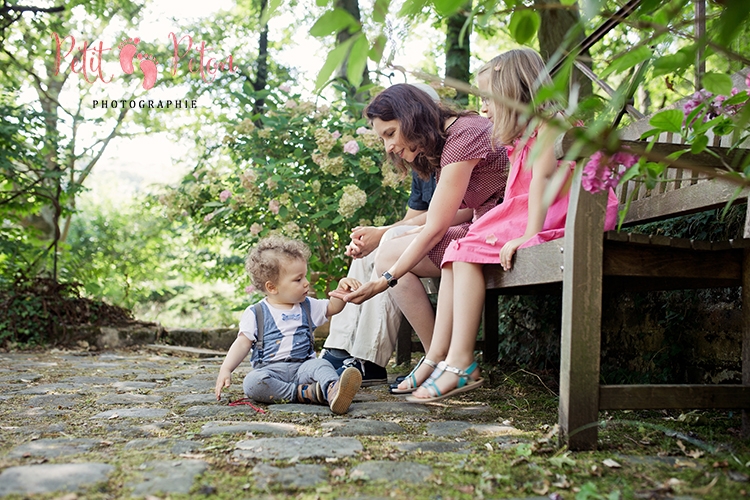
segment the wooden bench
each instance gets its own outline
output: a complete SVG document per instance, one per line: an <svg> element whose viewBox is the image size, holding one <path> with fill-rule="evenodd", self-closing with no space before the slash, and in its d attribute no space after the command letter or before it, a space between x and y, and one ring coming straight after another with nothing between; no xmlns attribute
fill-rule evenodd
<svg viewBox="0 0 750 500"><path fill-rule="evenodd" d="M607 193L594 195L581 189L580 172L572 184L565 238L517 251L513 269L505 273L499 265L485 266L486 292L484 315L484 358L488 363L498 358L498 297L505 294L563 293L562 316L559 418L560 440L572 449L595 449L597 441L598 410L704 408L725 408L750 409L750 239L711 242L695 241L621 232L603 232ZM742 385L601 385L599 380L602 292L690 289L742 286L743 320ZM749 189L737 196L737 184L693 174L680 169L668 169L668 177L673 180L649 192L641 183L630 181L618 187L618 197L622 204L635 192L623 227L661 220L724 206L729 202L746 203ZM643 146L637 139L648 126L645 119L624 130L621 136ZM695 165L716 166L716 158L705 153L700 155L684 155L681 159ZM679 148L674 138L664 135L653 151L665 154ZM557 154L560 159L573 141L569 133L558 142ZM717 154L727 157L747 151L730 151L725 147L711 147ZM750 218L746 218L745 237L750 236ZM743 425L747 420L747 413L743 411ZM714 140L714 146L721 146L720 141Z"/></svg>

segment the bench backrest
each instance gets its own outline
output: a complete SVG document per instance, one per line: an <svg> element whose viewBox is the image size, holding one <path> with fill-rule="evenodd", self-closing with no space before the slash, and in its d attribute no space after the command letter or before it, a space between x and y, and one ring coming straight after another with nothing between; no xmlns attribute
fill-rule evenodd
<svg viewBox="0 0 750 500"><path fill-rule="evenodd" d="M647 189L643 181L631 180L619 185L616 191L622 209L630 197L631 203L622 226L630 226L726 206L728 202L739 203L746 202L750 189L746 189L738 194L738 184L720 179L711 179L706 173L680 168L667 168L665 182L660 182L652 189ZM648 124L650 117L646 117L630 124L620 131L620 137L626 145L628 141L638 141L643 133L653 127ZM685 140L679 134L665 133L658 137L658 150L665 154L680 149ZM731 145L731 136L717 136L709 134L709 145L727 155L733 154L728 149ZM709 154L690 155L690 163L708 167L716 167L717 160ZM745 88L745 71L734 74L733 79L736 88ZM687 98L670 107L681 109Z"/></svg>

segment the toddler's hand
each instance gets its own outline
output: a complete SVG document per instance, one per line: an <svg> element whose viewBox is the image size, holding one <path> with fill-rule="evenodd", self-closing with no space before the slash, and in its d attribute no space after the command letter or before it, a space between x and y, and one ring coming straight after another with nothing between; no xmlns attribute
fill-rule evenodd
<svg viewBox="0 0 750 500"><path fill-rule="evenodd" d="M222 372L218 376L215 388L215 392L217 401L221 399L221 395L222 389L230 387L231 383L231 373L227 374Z"/></svg>

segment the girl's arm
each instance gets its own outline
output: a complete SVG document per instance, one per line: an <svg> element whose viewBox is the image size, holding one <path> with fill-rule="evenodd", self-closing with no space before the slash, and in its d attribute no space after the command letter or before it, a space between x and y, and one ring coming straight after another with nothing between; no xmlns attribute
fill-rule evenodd
<svg viewBox="0 0 750 500"><path fill-rule="evenodd" d="M216 398L220 401L222 389L229 387L231 384L231 374L244 359L250 351L252 347L252 342L245 334L240 334L235 340L230 348L220 369L215 388Z"/></svg>
<svg viewBox="0 0 750 500"><path fill-rule="evenodd" d="M533 148L539 148L535 153L535 159L532 167L532 178L530 184L528 198L528 216L526 229L523 235L506 243L500 251L500 263L505 270L511 269L513 256L518 248L532 238L543 229L544 222L547 214L548 206L544 204L544 195L550 179L556 171L558 164L554 152L554 129L543 124L538 133L538 139ZM528 168L528 165L520 165L519 168Z"/></svg>
<svg viewBox="0 0 750 500"><path fill-rule="evenodd" d="M414 268L441 239L452 224L460 206L469 183L473 169L480 160L475 159L449 164L442 168L441 175L426 215L425 224L397 261L388 271L392 275L398 279ZM346 302L360 303L386 290L388 286L385 278L380 277L376 280L363 284L359 289L345 297Z"/></svg>

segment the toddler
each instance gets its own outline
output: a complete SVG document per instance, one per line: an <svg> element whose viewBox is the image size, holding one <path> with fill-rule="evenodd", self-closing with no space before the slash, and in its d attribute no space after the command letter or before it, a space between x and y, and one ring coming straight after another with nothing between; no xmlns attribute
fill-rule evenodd
<svg viewBox="0 0 750 500"><path fill-rule="evenodd" d="M303 242L278 236L263 238L249 253L245 266L254 286L265 293L266 297L256 304L247 308L241 318L238 336L230 348L220 369L215 388L217 400L221 399L221 390L230 386L232 373L252 349L251 362L254 369L244 378L243 389L247 397L262 403L283 403L287 402L327 404L334 414L345 414L361 384L361 372L354 367L348 368L339 376L329 361L316 357L313 333L314 329L342 310L345 304L342 300L332 297L329 301L308 297L307 262L311 252ZM360 282L351 278L344 278L339 283L337 290L347 292L358 289Z"/></svg>

